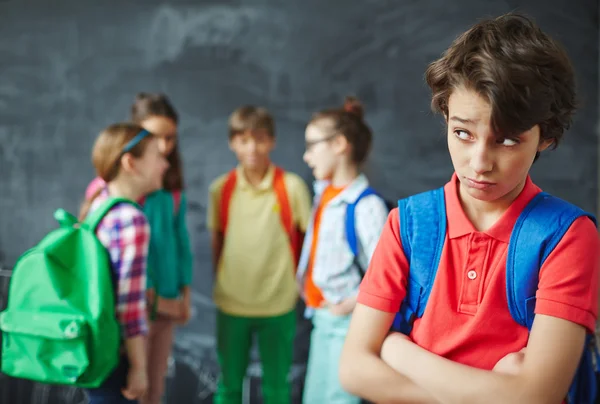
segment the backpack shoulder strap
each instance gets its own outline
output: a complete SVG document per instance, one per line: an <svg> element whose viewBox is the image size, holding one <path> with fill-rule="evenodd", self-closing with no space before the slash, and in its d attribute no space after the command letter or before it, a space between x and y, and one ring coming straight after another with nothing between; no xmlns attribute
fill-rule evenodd
<svg viewBox="0 0 600 404"><path fill-rule="evenodd" d="M237 180L237 173L235 169L234 169L229 172L226 178L222 188L219 206L220 219L221 229L222 233L225 234L227 226L230 202L234 191Z"/></svg>
<svg viewBox="0 0 600 404"><path fill-rule="evenodd" d="M110 197L103 202L100 206L84 219L81 225L85 227L94 232L101 221L110 210L116 205L120 203L128 203L134 206L139 208L138 204L130 199L118 197Z"/></svg>
<svg viewBox="0 0 600 404"><path fill-rule="evenodd" d="M279 167L275 167L273 182L273 186L279 206L279 211L281 218L282 224L286 232L290 233L293 228L293 221L292 212L285 183L285 171Z"/></svg>
<svg viewBox="0 0 600 404"><path fill-rule="evenodd" d="M407 334L411 331L414 319L422 317L431 292L445 241L447 223L444 192L444 187L412 196L399 201L399 221L402 246L410 266L406 294L399 313L394 322L393 328Z"/></svg>
<svg viewBox="0 0 600 404"><path fill-rule="evenodd" d="M275 168L273 182L273 187L279 207L279 212L282 225L289 237L290 245L295 264L298 264L301 248L300 241L300 236L297 228L294 223L292 210L285 182L285 171L281 168L276 166Z"/></svg>
<svg viewBox="0 0 600 404"><path fill-rule="evenodd" d="M510 238L506 264L506 278L508 306L512 317L519 324L531 330L535 316L536 294L538 287L540 269L547 258L558 244L575 220L583 216L587 216L597 225L596 217L569 203L542 191L532 199L517 219ZM594 334L587 334L585 346L579 365L568 393L566 402L570 404L595 402L597 393L598 352Z"/></svg>
<svg viewBox="0 0 600 404"><path fill-rule="evenodd" d="M345 225L346 239L354 258L354 263L362 279L365 275L365 271L358 259L359 252L358 247L358 240L356 232L355 219L355 213L358 202L363 198L370 195L378 195L376 191L371 187L367 187L352 203L347 204L345 216Z"/></svg>
<svg viewBox="0 0 600 404"><path fill-rule="evenodd" d="M358 241L356 232L355 221L355 213L356 207L359 201L363 198L370 195L377 195L376 191L370 187L366 187L363 191L352 203L348 203L346 207L345 220L345 228L346 238L350 249L354 257L357 258L359 253L358 248Z"/></svg>
<svg viewBox="0 0 600 404"><path fill-rule="evenodd" d="M535 304L535 298L539 280L539 271L546 259L558 244L574 221L579 217L588 216L596 223L595 217L576 206L542 191L532 199L517 219L510 238L506 264L506 278L508 305L511 315L516 322L530 330L533 323Z"/></svg>

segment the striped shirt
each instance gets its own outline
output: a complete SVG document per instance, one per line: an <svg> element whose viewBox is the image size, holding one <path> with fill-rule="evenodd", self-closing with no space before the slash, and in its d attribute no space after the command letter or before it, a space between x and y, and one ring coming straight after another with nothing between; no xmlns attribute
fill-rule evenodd
<svg viewBox="0 0 600 404"><path fill-rule="evenodd" d="M101 221L96 230L96 234L103 245L107 248L112 266L114 280L116 288L116 314L121 327L123 338L127 339L146 334L148 329L146 307L146 272L150 233L150 229L144 213L129 203L119 203L112 208ZM94 210L109 197L106 188L93 202L89 212Z"/></svg>

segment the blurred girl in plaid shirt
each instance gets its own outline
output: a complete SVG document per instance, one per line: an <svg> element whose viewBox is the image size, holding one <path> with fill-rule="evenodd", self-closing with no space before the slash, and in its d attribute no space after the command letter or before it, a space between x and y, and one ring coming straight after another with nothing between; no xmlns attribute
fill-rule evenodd
<svg viewBox="0 0 600 404"><path fill-rule="evenodd" d="M164 393L168 359L172 349L175 327L188 321L191 313L192 255L186 221L186 213L187 199L183 182L183 169L178 144L178 134L179 116L170 100L166 95L158 93L138 93L131 107L131 120L148 130L159 139L159 148L170 164L163 177L162 188L144 196L138 201L142 207L151 229L151 234L148 257L147 295L151 321L149 325L148 346L148 391L141 403L145 404L159 404ZM105 185L103 179L98 177L90 183L86 192L89 196Z"/></svg>
<svg viewBox="0 0 600 404"><path fill-rule="evenodd" d="M148 330L146 308L146 275L150 230L146 217L141 210L129 203L121 203L115 205L100 223L95 232L108 251L111 260L115 287L117 317L122 329L123 353L121 362L100 388L87 390L91 404L116 404L135 403L145 394L148 383L146 360L145 336ZM136 124L116 124L110 126L100 134L93 148L92 161L99 177L104 181L105 185L97 189L86 201L82 207L80 218L84 218L110 196L121 197L136 201L145 195L161 188L164 174L169 165L160 149L158 138Z"/></svg>

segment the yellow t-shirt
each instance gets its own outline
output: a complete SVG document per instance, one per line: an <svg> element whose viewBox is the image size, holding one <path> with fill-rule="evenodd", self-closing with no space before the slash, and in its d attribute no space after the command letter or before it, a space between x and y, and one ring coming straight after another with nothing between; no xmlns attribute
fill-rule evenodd
<svg viewBox="0 0 600 404"><path fill-rule="evenodd" d="M281 223L277 198L273 188L274 166L271 166L261 183L255 187L248 183L241 167L237 167L237 179L229 207L227 230L219 262L214 290L214 301L218 308L228 314L250 317L275 316L288 312L294 308L297 300L298 294L295 278L295 266L287 234ZM310 219L311 202L309 191L303 180L296 174L285 172L284 179L294 223L304 233ZM219 217L221 192L228 173L216 179L210 186L207 227L213 231L221 230Z"/></svg>

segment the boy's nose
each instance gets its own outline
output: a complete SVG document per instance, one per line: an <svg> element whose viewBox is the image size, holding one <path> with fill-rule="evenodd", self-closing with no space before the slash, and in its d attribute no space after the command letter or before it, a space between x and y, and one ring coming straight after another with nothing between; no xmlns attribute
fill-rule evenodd
<svg viewBox="0 0 600 404"><path fill-rule="evenodd" d="M470 159L470 167L475 173L480 174L487 173L493 169L493 158L492 154L484 144L475 148L473 153Z"/></svg>

